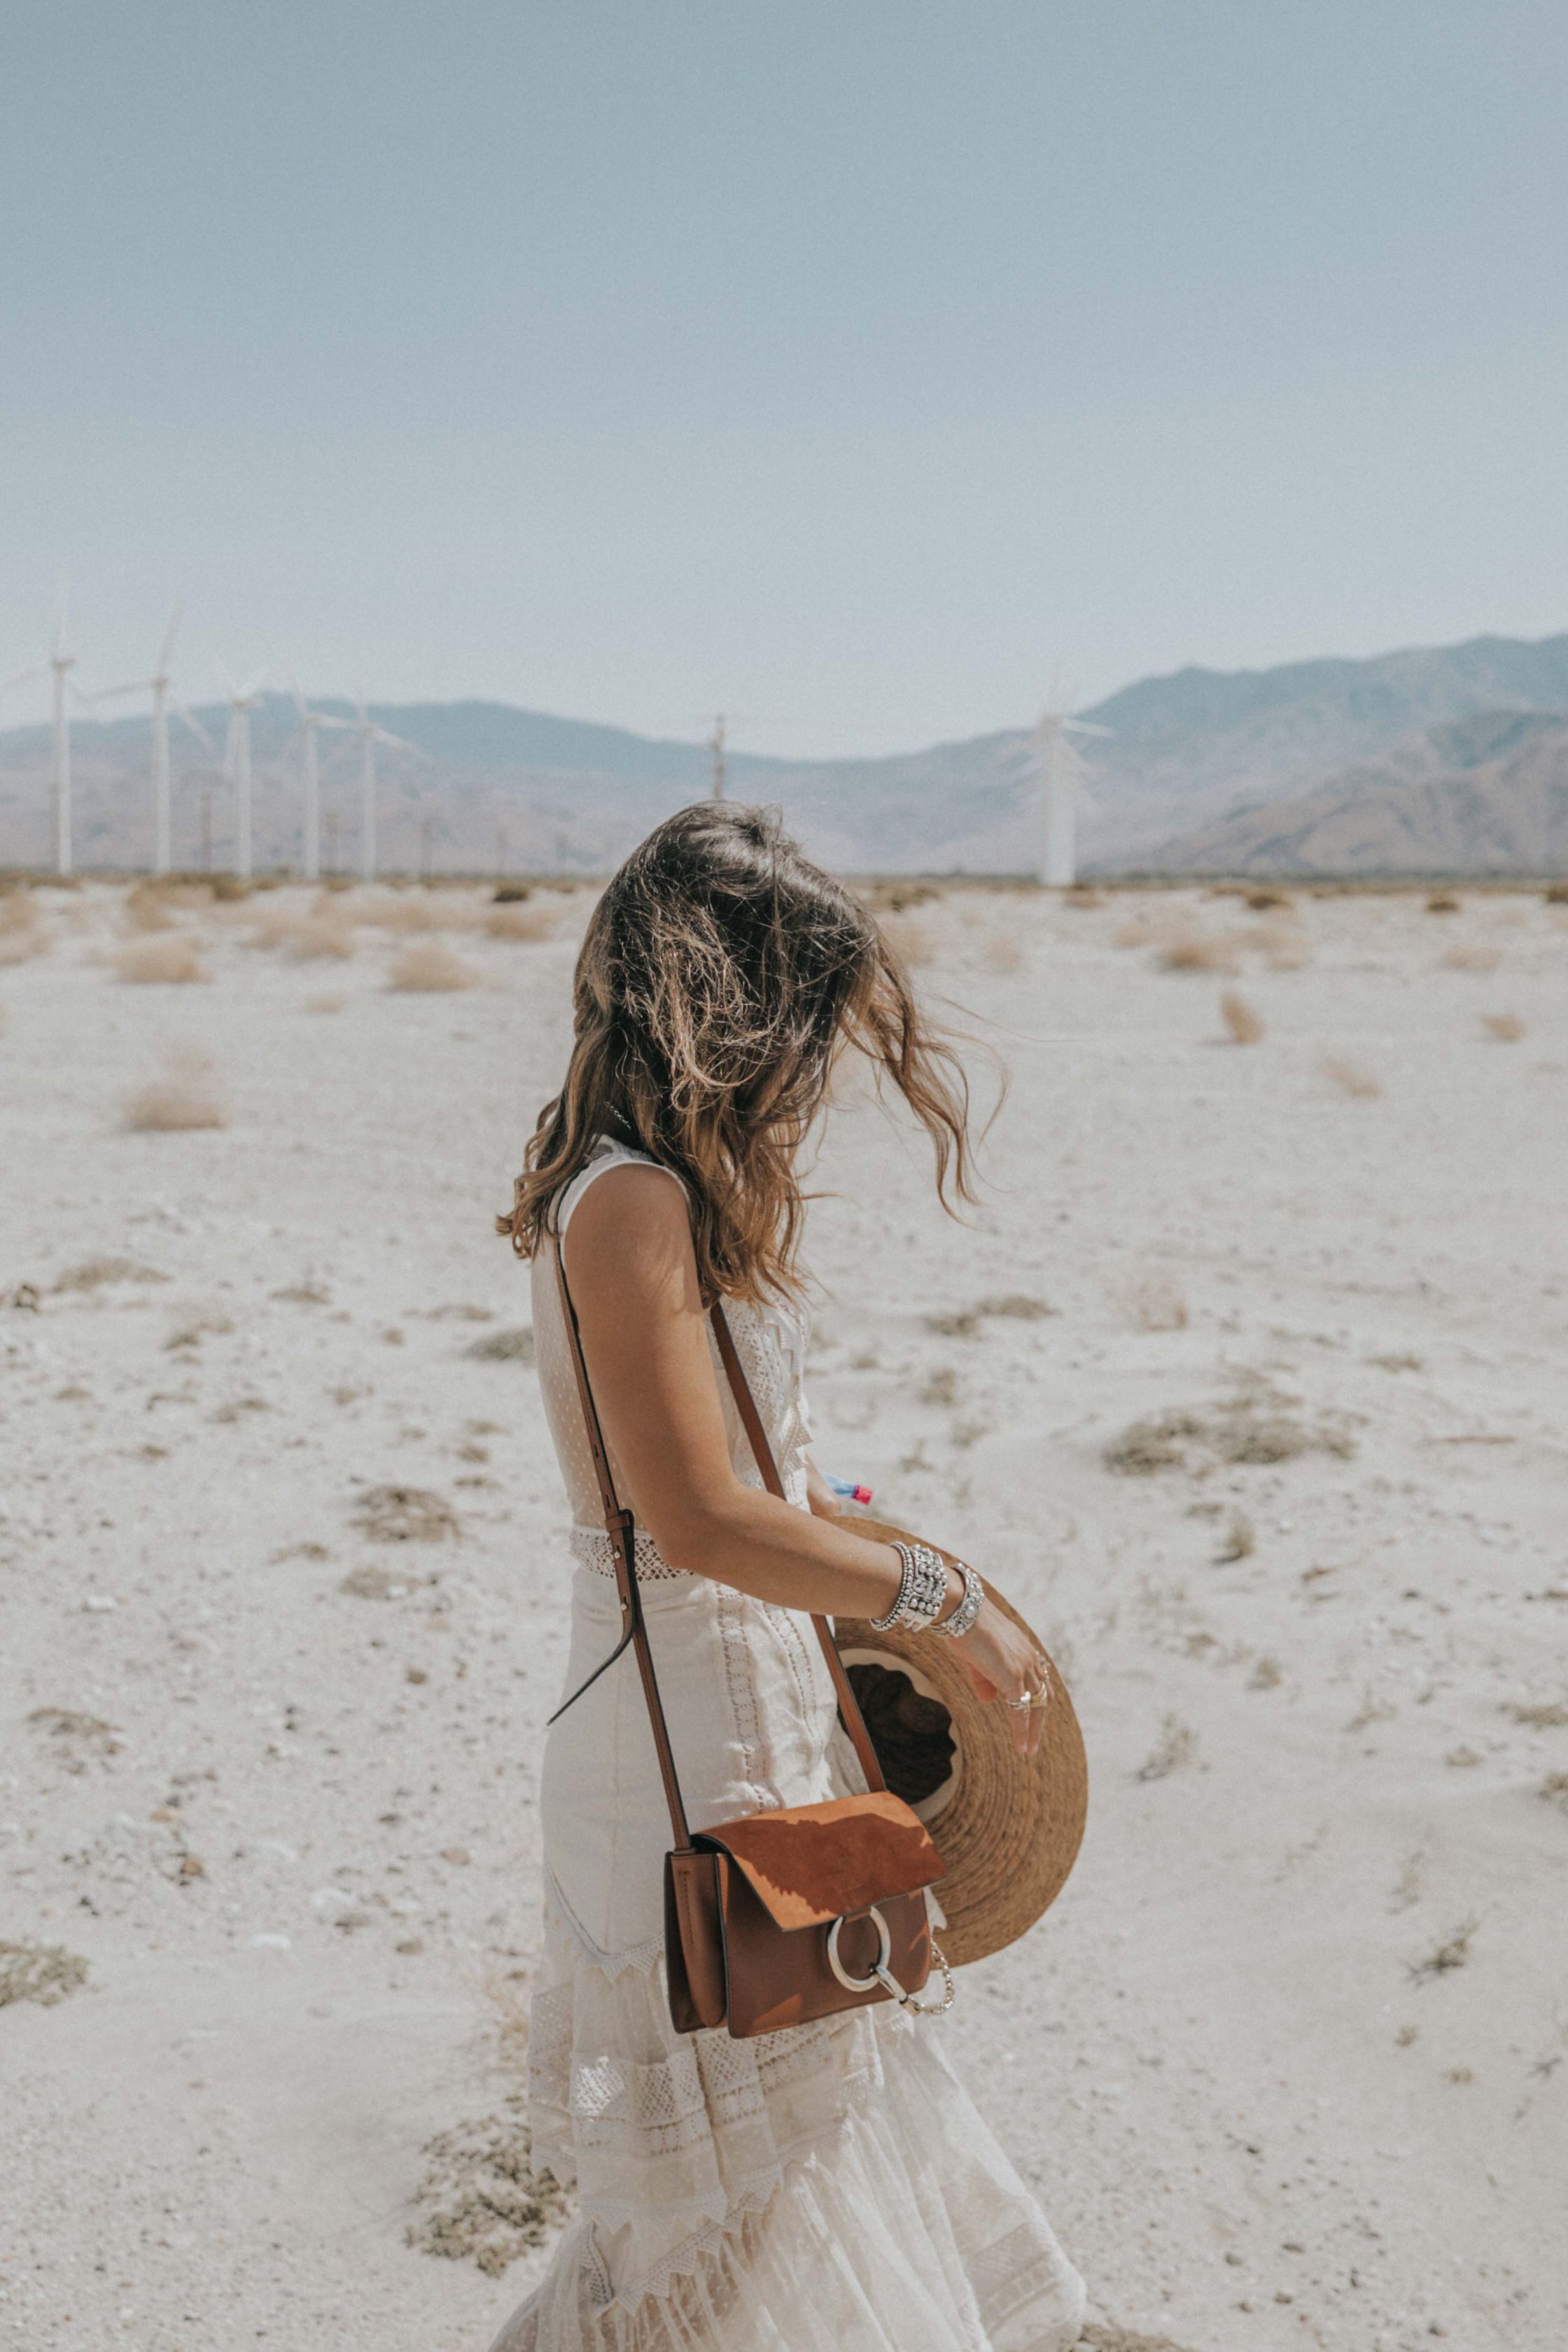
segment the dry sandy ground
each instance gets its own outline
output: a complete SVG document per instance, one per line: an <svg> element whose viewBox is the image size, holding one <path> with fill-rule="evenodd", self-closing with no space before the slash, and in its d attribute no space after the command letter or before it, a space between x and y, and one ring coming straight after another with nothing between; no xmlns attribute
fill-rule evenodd
<svg viewBox="0 0 1568 2352"><path fill-rule="evenodd" d="M1094 1778L1089 1839L1060 1906L1024 1944L966 1974L945 2036L1089 2279L1102 2317L1183 2349L1560 2352L1568 2336L1563 2185L1568 2095L1568 1599L1563 1176L1568 1165L1568 910L1531 898L1322 898L1266 914L1194 892L1074 907L1032 895L959 893L897 918L927 982L990 1019L1014 1074L975 1228L937 1215L920 1152L863 1105L840 1113L810 1238L821 1290L813 1392L820 1459L997 1573L1057 1645L1084 1718ZM437 902L480 984L465 993L397 993L386 979L407 938L363 922L344 961L299 961L287 896L180 912L212 979L184 986L121 981L121 893L39 894L48 950L1 971L5 1310L0 1941L64 1947L89 1972L63 2000L0 2007L0 2344L195 2352L253 2342L321 2352L479 2352L541 2254L493 2275L406 2243L434 2135L507 2115L516 2061L495 2032L535 1952L536 1759L564 1652L563 1506L527 1365L468 1350L526 1320L524 1277L489 1231L533 1111L562 1066L579 895L551 940L485 938L477 893ZM131 1132L121 1106L174 1049L205 1054L230 1110L223 1129ZM392 1484L440 1496L430 1539L377 1540L365 1497ZM1261 1040L1229 1043L1218 1000L1229 985L1264 1023Z"/></svg>

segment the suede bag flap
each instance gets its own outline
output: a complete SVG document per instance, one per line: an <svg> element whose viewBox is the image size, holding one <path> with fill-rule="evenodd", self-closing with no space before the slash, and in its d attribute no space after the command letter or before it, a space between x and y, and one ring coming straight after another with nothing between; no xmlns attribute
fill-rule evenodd
<svg viewBox="0 0 1568 2352"><path fill-rule="evenodd" d="M773 1810L711 1825L693 1838L694 1846L721 1849L739 1868L778 1927L786 1930L816 1927L932 1885L944 1874L941 1855L925 1827L903 1800L883 1790L812 1804Z"/></svg>

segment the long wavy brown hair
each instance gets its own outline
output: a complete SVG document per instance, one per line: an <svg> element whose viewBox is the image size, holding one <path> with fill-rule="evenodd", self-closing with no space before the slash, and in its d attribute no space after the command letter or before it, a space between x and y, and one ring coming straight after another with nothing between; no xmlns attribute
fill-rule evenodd
<svg viewBox="0 0 1568 2352"><path fill-rule="evenodd" d="M721 802L686 807L656 828L618 870L595 908L574 975L574 1043L563 1089L542 1110L515 1184L514 1207L496 1222L521 1256L531 1256L552 1231L552 1204L605 1136L637 1148L682 1178L689 1194L698 1272L706 1304L721 1295L754 1297L799 1288L795 1260L805 1211L796 1152L823 1103L836 1055L857 1048L898 1091L931 1139L943 1207L973 1198L968 1080L955 1046L922 1017L900 960L866 908L839 882L806 860L771 811Z"/></svg>

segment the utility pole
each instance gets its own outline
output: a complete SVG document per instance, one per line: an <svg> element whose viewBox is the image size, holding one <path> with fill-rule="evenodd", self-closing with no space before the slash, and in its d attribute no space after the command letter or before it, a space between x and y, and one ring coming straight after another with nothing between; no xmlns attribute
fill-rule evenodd
<svg viewBox="0 0 1568 2352"><path fill-rule="evenodd" d="M203 871L211 872L213 864L212 793L210 786L204 786L201 796L201 853Z"/></svg>
<svg viewBox="0 0 1568 2352"><path fill-rule="evenodd" d="M73 873L70 743L68 675L76 659L63 652L63 616L50 666L53 675L52 710L52 800L57 874L67 878Z"/></svg>
<svg viewBox="0 0 1568 2352"><path fill-rule="evenodd" d="M727 774L726 759L726 726L724 713L716 716L714 730L708 745L712 760L712 782L710 797L717 803L726 799Z"/></svg>

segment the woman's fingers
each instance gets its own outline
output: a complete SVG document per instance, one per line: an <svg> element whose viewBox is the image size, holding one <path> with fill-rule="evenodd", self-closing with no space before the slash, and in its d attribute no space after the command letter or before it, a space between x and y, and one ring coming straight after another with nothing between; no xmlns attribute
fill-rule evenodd
<svg viewBox="0 0 1568 2352"><path fill-rule="evenodd" d="M1010 1736L1015 1749L1025 1757L1037 1754L1043 1733L1043 1716L1049 1697L1050 1670L1047 1662L1016 1627L1005 1622L987 1628L984 1615L976 1630L982 1649L988 1658L988 1670L981 1667L964 1647L963 1662L977 1696L984 1703L1001 1703L1008 1707Z"/></svg>

